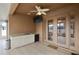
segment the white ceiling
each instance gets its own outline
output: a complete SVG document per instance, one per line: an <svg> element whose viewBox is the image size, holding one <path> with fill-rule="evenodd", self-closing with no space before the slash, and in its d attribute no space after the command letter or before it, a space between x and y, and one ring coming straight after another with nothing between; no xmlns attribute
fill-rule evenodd
<svg viewBox="0 0 79 59"><path fill-rule="evenodd" d="M0 20L7 20L9 15L10 5L10 3L0 3Z"/></svg>

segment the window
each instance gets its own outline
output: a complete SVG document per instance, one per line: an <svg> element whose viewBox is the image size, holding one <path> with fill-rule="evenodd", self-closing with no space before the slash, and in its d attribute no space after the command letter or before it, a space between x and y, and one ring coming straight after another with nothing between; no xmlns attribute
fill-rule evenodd
<svg viewBox="0 0 79 59"><path fill-rule="evenodd" d="M7 30L7 23L6 22L2 22L1 27L2 25L2 31L1 29L2 35L2 36L6 36L7 32L6 34Z"/></svg>
<svg viewBox="0 0 79 59"><path fill-rule="evenodd" d="M69 30L70 34L70 46L75 46L75 40L74 37L75 39L74 33L75 35L75 17L74 16L70 16L70 32Z"/></svg>
<svg viewBox="0 0 79 59"><path fill-rule="evenodd" d="M53 20L49 20L48 23L48 40L52 41L53 39L53 28L54 24L53 26Z"/></svg>
<svg viewBox="0 0 79 59"><path fill-rule="evenodd" d="M58 40L57 38L58 42L58 43L62 44L66 44L66 37L65 39L66 35L65 33L66 25L66 21L65 17L59 17L57 20L57 32Z"/></svg>

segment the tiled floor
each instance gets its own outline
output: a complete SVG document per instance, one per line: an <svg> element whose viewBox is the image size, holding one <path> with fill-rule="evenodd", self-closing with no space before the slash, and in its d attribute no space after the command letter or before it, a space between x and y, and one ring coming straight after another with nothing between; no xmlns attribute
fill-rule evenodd
<svg viewBox="0 0 79 59"><path fill-rule="evenodd" d="M0 39L0 49L3 49L4 48L4 44L5 40Z"/></svg>
<svg viewBox="0 0 79 59"><path fill-rule="evenodd" d="M11 50L0 50L0 55L7 55L5 54L10 55L69 55L70 53L57 50L46 46L46 45L38 43L35 43L21 47Z"/></svg>
<svg viewBox="0 0 79 59"><path fill-rule="evenodd" d="M0 39L0 55L4 55L7 54L7 51L5 50L6 46L5 40L6 41L5 39Z"/></svg>

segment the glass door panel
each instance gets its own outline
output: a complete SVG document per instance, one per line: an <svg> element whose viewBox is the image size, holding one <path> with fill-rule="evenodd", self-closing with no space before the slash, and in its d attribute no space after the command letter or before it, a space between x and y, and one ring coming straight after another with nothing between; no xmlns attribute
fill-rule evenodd
<svg viewBox="0 0 79 59"><path fill-rule="evenodd" d="M74 47L75 45L75 35L74 37L75 31L75 23L74 16L72 16L71 15L70 20L69 24L70 23L69 29L70 27L69 31L70 29L69 33L70 31L70 46Z"/></svg>
<svg viewBox="0 0 79 59"><path fill-rule="evenodd" d="M48 39L49 41L53 41L53 20L49 20L48 23Z"/></svg>
<svg viewBox="0 0 79 59"><path fill-rule="evenodd" d="M59 18L57 20L57 37L58 39L57 40L58 44L65 45L66 43L66 32L65 34L66 30L65 32L66 28L66 19L63 17Z"/></svg>

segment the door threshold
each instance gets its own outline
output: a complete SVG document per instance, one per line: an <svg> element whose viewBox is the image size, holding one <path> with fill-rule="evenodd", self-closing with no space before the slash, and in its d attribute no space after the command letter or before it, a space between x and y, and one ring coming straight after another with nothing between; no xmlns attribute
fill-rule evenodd
<svg viewBox="0 0 79 59"><path fill-rule="evenodd" d="M79 55L79 53L77 51L69 49L69 48L59 46L58 48L60 49L68 52L72 54L70 55Z"/></svg>

